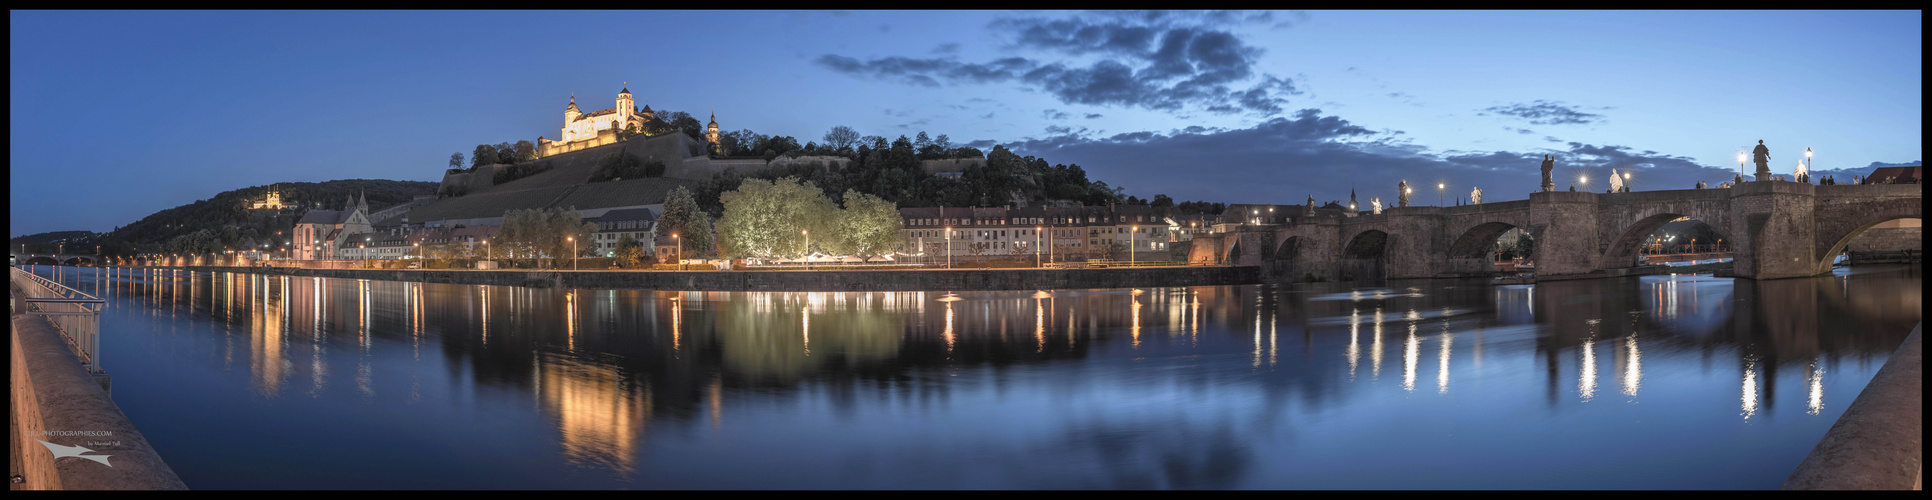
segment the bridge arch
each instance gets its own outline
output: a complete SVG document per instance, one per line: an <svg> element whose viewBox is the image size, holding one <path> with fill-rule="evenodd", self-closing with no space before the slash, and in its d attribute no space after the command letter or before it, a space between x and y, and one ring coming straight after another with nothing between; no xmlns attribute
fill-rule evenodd
<svg viewBox="0 0 1932 500"><path fill-rule="evenodd" d="M1352 236L1344 246L1341 279L1346 280L1379 279L1386 277L1386 257L1390 235L1382 230L1370 229L1359 232Z"/></svg>
<svg viewBox="0 0 1932 500"><path fill-rule="evenodd" d="M1638 265L1638 257L1645 244L1651 243L1652 235L1665 225L1676 220L1688 218L1706 224L1723 239L1717 242L1699 242L1699 246L1706 243L1721 243L1731 241L1731 235L1725 232L1720 225L1721 221L1710 221L1695 218L1689 215L1671 212L1664 212L1651 215L1639 219L1625 227L1618 235L1607 244L1597 267L1606 269L1633 267Z"/></svg>
<svg viewBox="0 0 1932 500"><path fill-rule="evenodd" d="M1290 262L1298 260L1300 256L1301 237L1297 236L1290 236L1280 243L1280 244L1273 253L1273 258L1278 261L1286 261Z"/></svg>
<svg viewBox="0 0 1932 500"><path fill-rule="evenodd" d="M34 255L26 259L22 264L31 265L58 265L61 262L50 256L42 255Z"/></svg>
<svg viewBox="0 0 1932 500"><path fill-rule="evenodd" d="M1222 262L1226 264L1235 264L1240 256L1242 251L1239 238L1230 238L1233 240L1228 246L1228 248L1223 257Z"/></svg>
<svg viewBox="0 0 1932 500"><path fill-rule="evenodd" d="M1895 220L1908 219L1922 219L1922 205L1913 200L1913 203L1906 204L1888 203L1869 212L1865 212L1863 217L1856 219L1857 223L1831 224L1820 224L1816 237L1820 243L1828 243L1832 246L1819 254L1819 260L1814 263L1814 272L1818 274L1829 273L1837 255L1845 250L1848 244L1869 229L1879 224Z"/></svg>
<svg viewBox="0 0 1932 500"><path fill-rule="evenodd" d="M1448 254L1451 259L1466 258L1486 258L1492 255L1496 249L1496 240L1512 229L1519 229L1517 225L1504 222L1487 222L1470 228L1462 232L1449 249Z"/></svg>

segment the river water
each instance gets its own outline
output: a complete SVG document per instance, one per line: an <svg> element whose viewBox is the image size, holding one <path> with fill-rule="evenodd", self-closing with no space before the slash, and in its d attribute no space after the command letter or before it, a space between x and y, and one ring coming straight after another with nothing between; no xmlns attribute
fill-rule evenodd
<svg viewBox="0 0 1932 500"><path fill-rule="evenodd" d="M1813 279L1757 281L1684 274L1498 287L1445 281L1003 292L737 293L537 289L136 269L36 269L105 298L101 360L114 379L113 398L190 488L277 488L1567 488L1768 489L1779 486L1921 318L1921 267L1876 264Z"/></svg>

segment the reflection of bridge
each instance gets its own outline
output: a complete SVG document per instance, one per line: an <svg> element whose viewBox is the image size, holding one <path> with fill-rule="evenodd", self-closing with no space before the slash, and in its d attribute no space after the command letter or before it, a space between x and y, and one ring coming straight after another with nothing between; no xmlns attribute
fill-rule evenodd
<svg viewBox="0 0 1932 500"><path fill-rule="evenodd" d="M1580 192L1537 192L1523 200L1450 207L1408 207L1388 209L1382 215L1290 217L1282 224L1243 225L1230 232L1197 236L1189 261L1262 267L1267 275L1281 280L1308 277L1327 279L1414 278L1489 272L1496 239L1508 230L1521 227L1536 240L1533 258L1540 276L1616 275L1638 264L1639 250L1651 234L1664 224L1682 217L1701 220L1731 239L1725 245L1733 249L1737 277L1768 279L1812 276L1829 272L1833 259L1851 239L1877 223L1904 218L1920 218L1922 188L1917 184L1817 186L1792 182L1748 182L1729 189L1676 190L1607 194Z"/></svg>
<svg viewBox="0 0 1932 500"><path fill-rule="evenodd" d="M23 254L15 252L9 252L14 261L22 265L31 264L54 265L75 265L83 262L92 265L98 265L101 257L91 254Z"/></svg>

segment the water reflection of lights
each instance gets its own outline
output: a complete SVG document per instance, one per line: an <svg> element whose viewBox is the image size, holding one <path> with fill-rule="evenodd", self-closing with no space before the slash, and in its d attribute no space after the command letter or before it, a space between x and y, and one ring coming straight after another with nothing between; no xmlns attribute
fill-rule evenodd
<svg viewBox="0 0 1932 500"><path fill-rule="evenodd" d="M1045 340L1044 335L1045 317L1044 312L1045 312L1040 295L1045 295L1040 293L1035 296L1036 327L1035 331L1036 341L1036 352L1043 352ZM1138 337L1138 329L1136 320L1135 336L1137 340ZM1138 303L1135 308L1138 309Z"/></svg>
<svg viewBox="0 0 1932 500"><path fill-rule="evenodd" d="M1374 324L1371 348L1372 379L1379 379L1379 373L1383 358L1383 326L1384 320L1382 308L1378 306L1374 315Z"/></svg>
<svg viewBox="0 0 1932 500"><path fill-rule="evenodd" d="M1594 339L1586 338L1582 345L1582 360L1578 383L1578 389L1581 401L1588 402L1593 399L1597 383L1596 362L1594 352Z"/></svg>
<svg viewBox="0 0 1932 500"><path fill-rule="evenodd" d="M1453 336L1447 329L1447 323L1445 320L1444 327L1444 331L1439 335L1440 341L1439 357L1438 388L1438 394L1446 394L1449 378L1449 363L1451 355Z"/></svg>
<svg viewBox="0 0 1932 500"><path fill-rule="evenodd" d="M537 358L538 396L544 408L555 415L564 457L574 465L608 468L621 477L634 471L639 441L645 433L651 416L649 387L640 394L631 388L617 367L560 356L545 355Z"/></svg>
<svg viewBox="0 0 1932 500"><path fill-rule="evenodd" d="M954 321L954 312L950 301L946 301L945 322L945 326L942 335L946 345L947 353L951 353L955 344Z"/></svg>
<svg viewBox="0 0 1932 500"><path fill-rule="evenodd" d="M1132 297L1131 312L1131 326L1132 348L1138 348L1140 341L1141 326L1140 325L1140 311L1142 306L1137 297Z"/></svg>
<svg viewBox="0 0 1932 500"><path fill-rule="evenodd" d="M673 351L675 355L680 347L681 331L681 320L682 302L681 297L675 296L670 297L672 317L672 331Z"/></svg>
<svg viewBox="0 0 1932 500"><path fill-rule="evenodd" d="M803 352L805 356L810 356L810 337L809 333L810 327L810 307L801 307L801 312Z"/></svg>
<svg viewBox="0 0 1932 500"><path fill-rule="evenodd" d="M1823 407L1823 393L1822 376L1824 372L1822 365L1819 360L1815 359L1810 363L1807 375L1809 388L1808 393L1808 415L1819 415Z"/></svg>
<svg viewBox="0 0 1932 500"><path fill-rule="evenodd" d="M1636 335L1633 331L1625 340L1625 366L1623 380L1623 394L1632 397L1636 396L1641 382L1641 357L1637 343Z"/></svg>
<svg viewBox="0 0 1932 500"><path fill-rule="evenodd" d="M1416 376L1417 358L1419 350L1419 340L1416 334L1416 325L1413 321L1408 324L1408 336L1405 342L1404 357L1404 372L1403 387L1405 391L1413 391Z"/></svg>
<svg viewBox="0 0 1932 500"><path fill-rule="evenodd" d="M1349 343L1345 352L1349 367L1349 372L1350 380L1354 380L1360 355L1360 349L1358 336L1359 332L1359 324L1360 320L1359 309L1351 308L1350 321L1350 336Z"/></svg>
<svg viewBox="0 0 1932 500"><path fill-rule="evenodd" d="M577 291L573 290L566 294L567 300L566 321L567 319L567 349L574 352L574 335L576 331L576 312L577 308L575 299Z"/></svg>
<svg viewBox="0 0 1932 500"><path fill-rule="evenodd" d="M1749 420L1756 412L1758 398L1755 359L1747 356L1743 376L1741 395L1741 412L1745 420Z"/></svg>

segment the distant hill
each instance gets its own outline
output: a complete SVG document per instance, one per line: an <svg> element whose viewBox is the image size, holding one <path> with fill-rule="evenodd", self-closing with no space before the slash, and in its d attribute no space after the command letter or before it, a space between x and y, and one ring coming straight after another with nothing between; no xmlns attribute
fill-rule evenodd
<svg viewBox="0 0 1932 500"><path fill-rule="evenodd" d="M64 249L60 245L64 244L67 249L82 249L75 253L91 253L101 234L83 230L81 231L55 231L19 236L11 238L8 243L10 252L18 252L24 247L30 253L50 253Z"/></svg>
<svg viewBox="0 0 1932 500"><path fill-rule="evenodd" d="M157 212L109 233L110 239L141 246L158 244L177 237L207 230L229 243L248 241L268 241L277 231L289 231L306 210L315 208L338 209L352 196L366 196L372 211L407 202L415 196L435 193L439 184L432 182L365 179L350 179L315 183L301 182L256 186L223 192L210 198ZM291 207L283 210L248 210L248 206L264 197L271 189L281 191L283 203Z"/></svg>

